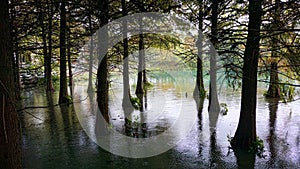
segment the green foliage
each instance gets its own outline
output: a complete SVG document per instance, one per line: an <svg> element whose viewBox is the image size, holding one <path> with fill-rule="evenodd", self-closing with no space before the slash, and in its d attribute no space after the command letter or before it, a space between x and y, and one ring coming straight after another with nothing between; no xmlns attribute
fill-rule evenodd
<svg viewBox="0 0 300 169"><path fill-rule="evenodd" d="M55 84L59 82L59 76L57 75L53 75L52 78L53 83Z"/></svg>
<svg viewBox="0 0 300 169"><path fill-rule="evenodd" d="M264 91L263 95L265 98L268 94L268 91L266 91L268 90Z"/></svg>
<svg viewBox="0 0 300 169"><path fill-rule="evenodd" d="M144 91L146 91L150 89L155 85L151 84L153 83L148 82L144 83L144 84L143 88L144 86Z"/></svg>
<svg viewBox="0 0 300 169"><path fill-rule="evenodd" d="M200 98L205 98L206 94L206 90L202 89L199 90L200 94L199 93Z"/></svg>
<svg viewBox="0 0 300 169"><path fill-rule="evenodd" d="M132 125L132 128L138 128L141 124L142 123L138 122L139 118L137 115L136 117L134 117Z"/></svg>
<svg viewBox="0 0 300 169"><path fill-rule="evenodd" d="M263 153L264 151L264 143L262 139L261 139L257 136L255 141L253 141L250 147L248 152L251 153L255 153L260 157L264 157ZM228 133L227 138L227 140L230 144L231 146L232 144L233 137L231 137Z"/></svg>
<svg viewBox="0 0 300 169"><path fill-rule="evenodd" d="M228 105L225 103L220 103L220 107L222 108L221 112L223 115L227 115L228 111Z"/></svg>
<svg viewBox="0 0 300 169"><path fill-rule="evenodd" d="M130 97L130 100L134 108L138 110L138 108L139 110L142 105L139 98L135 97Z"/></svg>
<svg viewBox="0 0 300 169"><path fill-rule="evenodd" d="M227 138L227 140L230 144L230 146L233 138L234 137L231 137L228 133Z"/></svg>
<svg viewBox="0 0 300 169"><path fill-rule="evenodd" d="M259 157L263 157L264 148L264 144L262 139L261 139L257 136L255 141L253 141L252 145L250 147L249 152L254 153L256 153Z"/></svg>
<svg viewBox="0 0 300 169"><path fill-rule="evenodd" d="M287 96L289 100L292 100L294 97L295 87L291 86L288 88Z"/></svg>
<svg viewBox="0 0 300 169"><path fill-rule="evenodd" d="M73 103L73 100L71 96L69 95L65 96L66 100L67 98L67 103L69 104Z"/></svg>
<svg viewBox="0 0 300 169"><path fill-rule="evenodd" d="M283 102L287 102L293 100L294 98L295 92L295 88L294 86L290 86L286 87L286 85L281 85L280 88L281 94L281 98Z"/></svg>

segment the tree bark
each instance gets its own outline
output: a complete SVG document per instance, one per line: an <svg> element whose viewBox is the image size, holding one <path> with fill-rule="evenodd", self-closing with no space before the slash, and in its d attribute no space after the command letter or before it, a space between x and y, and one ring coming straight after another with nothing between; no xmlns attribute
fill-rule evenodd
<svg viewBox="0 0 300 169"><path fill-rule="evenodd" d="M20 90L21 90L20 81L20 75L19 66L20 60L19 62L20 57L19 50L19 45L17 29L11 29L11 37L13 45L13 66L14 77L15 91L16 99L19 100L21 99L21 95ZM10 26L12 28L13 28L16 21L16 15L17 12L15 7L11 7L10 16L10 21L11 19ZM11 3L14 3L14 1L11 1Z"/></svg>
<svg viewBox="0 0 300 169"><path fill-rule="evenodd" d="M208 108L209 112L218 112L220 111L220 107L218 98L217 87L217 77L216 70L217 72L216 57L216 51L213 49L217 47L217 45L218 37L217 39L218 34L217 30L218 12L218 0L212 0L212 9L211 24L212 22L211 29L211 41L213 46L211 47L210 52L210 76L209 95L209 104Z"/></svg>
<svg viewBox="0 0 300 169"><path fill-rule="evenodd" d="M62 103L67 103L69 102L68 97L67 85L67 81L66 56L66 26L67 28L66 21L66 4L65 0L63 0L61 1L60 10L60 84L59 101L60 105Z"/></svg>
<svg viewBox="0 0 300 169"><path fill-rule="evenodd" d="M89 12L88 16L89 26L89 31L91 36L90 39L90 44L89 55L90 53L89 60L89 72L88 87L87 91L88 93L92 93L93 91L93 84L92 80L93 66L94 50L94 42L92 26L92 18L91 14L92 10L91 8L92 8L91 0L88 1L89 7Z"/></svg>
<svg viewBox="0 0 300 169"><path fill-rule="evenodd" d="M133 108L130 99L130 93L129 78L129 74L128 55L129 55L128 50L128 46L127 27L127 21L125 20L124 19L122 25L123 43L123 84L123 94L122 107L124 112L125 118L125 125L129 123L129 118L130 114L133 110ZM126 5L126 1L124 0L122 0L122 15L125 16L127 15Z"/></svg>
<svg viewBox="0 0 300 169"><path fill-rule="evenodd" d="M71 30L69 24L67 27L68 36L67 34L67 50L68 66L69 82L69 86L73 86L73 80L72 65L71 50ZM70 15L68 15L68 20L70 20Z"/></svg>
<svg viewBox="0 0 300 169"><path fill-rule="evenodd" d="M198 22L198 34L197 47L198 51L197 56L197 69L196 80L196 84L194 92L194 97L198 97L203 98L205 97L205 91L203 79L203 65L202 58L203 34L203 4L202 0L200 2L199 0L199 5Z"/></svg>
<svg viewBox="0 0 300 169"><path fill-rule="evenodd" d="M45 18L45 14L42 8L41 3L40 1L35 1L36 4L38 9L39 15L38 13L38 18L39 24L41 28L41 34L43 47L42 54L43 52L44 62L44 73L46 76L47 68L47 62L46 57L48 57L48 53L47 40L46 25L44 23Z"/></svg>
<svg viewBox="0 0 300 169"><path fill-rule="evenodd" d="M273 61L271 62L270 75L270 82L266 97L273 98L280 98L280 88L278 82L279 82L278 73L278 67L277 67L278 65L277 61Z"/></svg>
<svg viewBox="0 0 300 169"><path fill-rule="evenodd" d="M51 62L52 54L52 24L53 8L52 4L47 1L49 5L48 10L49 11L48 16L49 14L48 23L48 54L49 55L45 56L44 67L45 65L45 71L46 87L46 91L53 91L54 89L52 79L52 64L51 66L52 60Z"/></svg>
<svg viewBox="0 0 300 169"><path fill-rule="evenodd" d="M139 99L139 100L141 104L140 111L143 111L143 96L144 92L143 85L144 81L143 80L143 73L145 73L143 69L144 67L145 56L144 45L144 38L142 28L143 30L143 19L141 16L139 19L140 28L139 37L139 54L138 61L139 59L138 68L138 76L136 89L135 93Z"/></svg>
<svg viewBox="0 0 300 169"><path fill-rule="evenodd" d="M245 52L244 55L243 76L242 83L241 108L239 122L235 135L231 143L234 148L245 149L249 149L253 143L256 139L256 109L257 87L257 73L259 53L260 30L262 13L262 8L260 0L249 0L249 17L248 32Z"/></svg>
<svg viewBox="0 0 300 169"><path fill-rule="evenodd" d="M271 61L270 74L270 82L266 97L273 98L280 98L280 90L278 74L278 57L279 59L278 53L276 49L278 45L276 42L277 42L277 37L278 39L280 35L275 35L275 37L272 37L271 47L272 47ZM280 28L280 13L279 8L280 0L276 0L275 3L274 18L274 22L271 27L274 29L276 29Z"/></svg>
<svg viewBox="0 0 300 169"><path fill-rule="evenodd" d="M136 92L135 90L136 95L143 95L144 91L143 93L143 63L144 65L143 61L145 56L144 45L143 35L141 32L139 35L139 56L138 61L139 59L138 68L138 77L137 81Z"/></svg>
<svg viewBox="0 0 300 169"><path fill-rule="evenodd" d="M8 0L0 1L0 58L1 62L0 67L0 162L0 168L11 169L17 169L22 168L22 164L21 145L21 136L19 123L17 113L15 106L14 87L15 87L14 82L12 63L12 43L10 35L9 22L9 13Z"/></svg>
<svg viewBox="0 0 300 169"><path fill-rule="evenodd" d="M98 49L98 54L105 54L103 57L99 55L99 63L97 73L97 100L99 109L107 123L109 123L108 106L108 88L109 90L108 81L107 53L108 49L108 32L107 30L103 32L103 34L98 33L98 46L97 51ZM105 26L108 22L109 15L108 6L108 0L98 0L97 2L99 7L100 13L99 20L100 18L100 27L101 27ZM103 29L108 29L104 27Z"/></svg>

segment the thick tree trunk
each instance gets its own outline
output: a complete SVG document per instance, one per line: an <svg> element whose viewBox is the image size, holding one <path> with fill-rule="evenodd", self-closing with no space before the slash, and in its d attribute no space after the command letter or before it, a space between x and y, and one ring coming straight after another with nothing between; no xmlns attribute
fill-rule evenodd
<svg viewBox="0 0 300 169"><path fill-rule="evenodd" d="M66 4L65 0L63 0L61 1L60 12L60 84L59 101L60 105L62 103L67 103L69 102L68 97L67 85L67 81L66 56L66 15Z"/></svg>
<svg viewBox="0 0 300 169"><path fill-rule="evenodd" d="M205 91L203 79L203 65L202 58L203 34L203 6L202 1L199 1L199 6L198 23L198 34L197 47L198 51L197 56L197 69L196 80L196 84L194 92L194 97L198 97L203 98L205 97Z"/></svg>
<svg viewBox="0 0 300 169"><path fill-rule="evenodd" d="M260 29L261 24L262 8L260 0L249 0L249 16L248 33L246 47L244 55L243 76L242 81L242 85L241 108L240 115L238 127L231 143L234 148L249 149L250 147L256 139L256 109L257 87L257 72L259 53Z"/></svg>
<svg viewBox="0 0 300 169"><path fill-rule="evenodd" d="M19 123L17 114L15 106L14 87L15 87L14 82L12 63L12 45L10 36L9 23L9 14L8 1L4 0L0 2L0 58L1 62L0 69L0 168L7 169L17 169L21 168L22 163L21 162L22 158L21 153L21 136Z"/></svg>
<svg viewBox="0 0 300 169"><path fill-rule="evenodd" d="M220 107L218 98L217 87L217 77L216 70L217 72L216 57L216 52L213 48L215 47L216 49L218 40L217 38L218 34L217 30L218 12L218 0L212 0L212 9L211 24L212 22L211 31L211 41L213 46L211 48L210 55L210 76L209 95L209 104L208 108L209 112L218 112L220 111Z"/></svg>
<svg viewBox="0 0 300 169"><path fill-rule="evenodd" d="M103 57L99 55L99 64L97 72L97 100L99 109L107 123L109 123L108 106L108 88L109 90L108 81L108 76L107 53L106 55L108 48L108 32L107 30L103 32L103 34L98 33L98 54L105 54ZM100 11L100 27L101 27L105 26L108 22L109 15L108 6L108 0L98 0L97 2L99 6ZM107 28L102 28L105 29Z"/></svg>
<svg viewBox="0 0 300 169"><path fill-rule="evenodd" d="M12 38L11 36L13 47L13 67L14 77L15 91L16 99L19 100L21 99L21 95L20 74L19 68L20 58L19 48L18 35L19 35L17 31L19 31L16 29L12 29L10 30ZM15 7L11 7L10 12L10 27L13 28L15 23L17 20L16 19L17 11ZM12 0L11 3L15 3L14 0Z"/></svg>

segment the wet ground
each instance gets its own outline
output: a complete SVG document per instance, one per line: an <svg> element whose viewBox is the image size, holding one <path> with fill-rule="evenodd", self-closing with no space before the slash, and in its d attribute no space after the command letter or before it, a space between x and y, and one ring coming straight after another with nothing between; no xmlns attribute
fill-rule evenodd
<svg viewBox="0 0 300 169"><path fill-rule="evenodd" d="M23 151L24 155L24 168L33 169L61 168L65 169L84 168L152 168L156 169L183 168L300 168L300 100L289 103L282 103L275 100L267 100L259 93L257 104L257 134L264 142L264 157L259 157L255 155L243 152L233 152L229 147L227 136L233 136L238 123L240 104L240 92L228 90L220 95L220 103L227 103L229 112L225 115L220 114L210 115L207 110L208 99L203 102L203 109L197 112L197 105L192 96L192 90L185 88L177 89L179 87L165 82L156 82L155 86L149 90L147 97L148 101L148 107L142 115L137 110L132 114L132 118L140 122L145 115L144 121L147 125L146 137L163 133L168 127L172 126L178 115L184 113L186 117L193 113L197 114L195 121L187 135L171 149L161 154L146 158L128 158L115 155L103 149L94 142L92 133L95 128L95 113L91 110L96 106L92 103L94 99L85 95L86 85L76 85L74 89L75 104L50 107L58 102L58 92L48 95L44 94L43 90L23 91L24 105L30 106L51 106L46 108L29 109L21 114ZM122 91L116 82L110 93L111 127L121 133L124 129L124 117L120 103L120 95ZM163 103L162 107L154 107L155 101ZM178 112L178 104L184 105L182 111ZM174 129L173 135L180 133L180 129ZM111 140L111 145L118 145L117 141ZM181 120L185 120L184 115Z"/></svg>

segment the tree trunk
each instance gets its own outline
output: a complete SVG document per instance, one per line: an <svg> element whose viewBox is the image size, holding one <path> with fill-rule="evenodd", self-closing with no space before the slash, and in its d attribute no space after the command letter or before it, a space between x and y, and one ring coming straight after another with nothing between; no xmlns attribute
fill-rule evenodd
<svg viewBox="0 0 300 169"><path fill-rule="evenodd" d="M194 97L198 97L203 98L205 97L205 91L203 79L203 71L202 58L203 34L203 6L202 1L199 1L199 7L198 22L198 34L197 47L198 51L197 55L197 69L196 80L196 84L194 92Z"/></svg>
<svg viewBox="0 0 300 169"><path fill-rule="evenodd" d="M104 56L99 56L99 63L97 73L97 100L99 109L107 123L109 123L108 106L108 88L109 90L108 81L108 72L107 61L108 41L108 32L107 30L102 33L104 34L98 34L98 55L105 54ZM108 0L97 0L98 3L100 11L100 27L101 27L105 26L108 22L109 13L108 8ZM101 29L106 29L105 27Z"/></svg>
<svg viewBox="0 0 300 169"><path fill-rule="evenodd" d="M143 75L144 61L145 57L144 44L144 38L142 28L143 30L143 21L141 16L139 19L140 28L139 37L139 56L138 61L139 59L138 68L138 76L136 89L135 93L139 99L139 100L141 104L140 111L143 111L143 96L144 92L143 85Z"/></svg>
<svg viewBox="0 0 300 169"><path fill-rule="evenodd" d="M73 79L72 66L71 51L71 31L68 25L67 30L68 30L67 33L68 31L67 40L67 49L68 65L69 81L69 86L73 86ZM68 17L68 21L70 19L69 16L70 18L70 14Z"/></svg>
<svg viewBox="0 0 300 169"><path fill-rule="evenodd" d="M14 48L14 54L13 54L15 57L13 64L14 77L15 91L16 98L17 100L21 100L21 92L20 79L19 62L20 64L19 57L19 51L18 46L17 37L14 37L14 45L13 50Z"/></svg>
<svg viewBox="0 0 300 169"><path fill-rule="evenodd" d="M93 84L92 80L93 74L93 59L94 51L93 53L94 49L94 41L93 36L89 37L91 38L90 41L90 47L89 51L90 49L89 64L89 72L88 87L87 92L90 93L92 93L94 91L93 88Z"/></svg>
<svg viewBox="0 0 300 169"><path fill-rule="evenodd" d="M14 80L12 64L12 46L10 34L9 23L9 13L8 0L0 1L0 58L1 62L0 69L0 162L0 168L7 169L17 169L21 168L22 163L21 148L21 136L19 123L17 114L15 106L14 87Z"/></svg>
<svg viewBox="0 0 300 169"><path fill-rule="evenodd" d="M46 58L48 55L47 40L46 27L45 29L46 25L44 23L44 14L41 8L42 8L40 4L40 2L36 2L37 6L38 4L39 12L39 17L38 15L39 20L39 24L41 27L42 45L43 43L43 52L44 60L46 60ZM44 72L46 75L46 61L44 61L44 65L45 67Z"/></svg>
<svg viewBox="0 0 300 169"><path fill-rule="evenodd" d="M19 35L17 31L19 30L15 29L11 29L11 37L13 45L13 66L14 77L15 91L16 99L19 100L21 99L21 95L20 90L21 92L20 79L20 73L19 69L20 57L19 48L18 35ZM16 18L17 12L15 7L11 7L10 16L11 21L10 23L10 27L13 28L15 23L16 22L17 22ZM11 3L15 3L14 0L12 0Z"/></svg>
<svg viewBox="0 0 300 169"><path fill-rule="evenodd" d="M257 87L257 72L259 53L260 29L261 24L262 8L260 0L249 0L249 17L248 32L246 46L244 56L243 74L242 83L241 109L238 127L231 143L234 148L249 149L250 147L256 139L256 109Z"/></svg>
<svg viewBox="0 0 300 169"><path fill-rule="evenodd" d="M66 19L66 4L65 0L63 0L61 1L60 12L60 86L59 99L59 103L67 103L69 102L68 97L67 85L66 60Z"/></svg>
<svg viewBox="0 0 300 169"><path fill-rule="evenodd" d="M44 22L46 13L43 10L43 6L42 6L40 1L37 1L35 2L37 6L39 11L38 18L39 24L41 27L41 34L43 47L44 65L44 74L46 81L46 91L50 91L53 90L53 86L50 86L49 87L49 83L53 84L48 79L52 77L51 76L49 77L49 66L51 70L51 57L49 62L49 58L48 50L51 49L49 44L48 43L49 47L48 49L47 42L47 37L46 26ZM48 22L49 26L47 27L50 28L53 26L49 24L51 24L52 20L51 14L49 13L50 16L48 16L49 18ZM49 29L48 36L49 36L48 38L52 37L50 36L49 35L51 30ZM51 7L50 3L49 5L49 9ZM50 23L49 21L50 19L51 21ZM50 50L49 52L51 53ZM52 11L48 11L50 12ZM49 63L50 61L50 65Z"/></svg>
<svg viewBox="0 0 300 169"><path fill-rule="evenodd" d="M270 75L270 82L266 97L273 98L280 98L280 88L278 82L279 84L278 72L277 61L273 61L271 62Z"/></svg>
<svg viewBox="0 0 300 169"><path fill-rule="evenodd" d="M194 97L194 101L195 99L198 115L198 124L199 130L201 133L202 129L202 125L203 126L202 122L202 118L204 102L204 98L196 97Z"/></svg>
<svg viewBox="0 0 300 169"><path fill-rule="evenodd" d="M143 95L144 91L143 93L143 63L144 65L143 60L145 56L144 45L143 35L141 32L139 35L139 56L138 61L139 59L138 68L138 76L136 89L135 94L138 95Z"/></svg>
<svg viewBox="0 0 300 169"><path fill-rule="evenodd" d="M122 107L124 112L125 118L125 125L127 125L129 121L129 118L130 114L133 110L133 108L130 99L130 93L129 78L129 74L128 55L129 55L128 51L128 47L127 28L127 21L125 20L124 19L122 24L123 42L123 83L123 96ZM122 15L125 16L127 15L126 7L126 3L125 0L122 0Z"/></svg>
<svg viewBox="0 0 300 169"><path fill-rule="evenodd" d="M49 55L45 56L44 67L45 65L45 72L46 86L46 90L47 92L55 90L54 89L52 79L52 64L51 66L52 60L51 62L52 54L52 23L53 9L52 4L49 3L49 1L47 1L49 4L49 9L48 7L49 12L48 25L48 54Z"/></svg>
<svg viewBox="0 0 300 169"><path fill-rule="evenodd" d="M274 35L276 36L272 38L272 50L271 59L270 78L270 82L266 97L273 98L280 98L280 86L278 85L279 81L278 74L278 57L279 59L278 53L276 49L278 48L277 39L281 35ZM280 28L280 17L279 8L280 0L276 0L275 2L274 19L274 23L272 23L272 29L276 29Z"/></svg>
<svg viewBox="0 0 300 169"><path fill-rule="evenodd" d="M89 5L89 12L88 16L89 24L89 31L91 36L90 37L90 49L89 54L90 52L89 61L89 72L88 87L87 91L88 93L92 93L93 91L93 84L92 80L93 66L94 48L94 42L92 26L92 21L91 10L92 12L91 0L88 1Z"/></svg>
<svg viewBox="0 0 300 169"><path fill-rule="evenodd" d="M218 0L212 0L212 9L211 24L212 22L211 31L211 41L213 46L211 47L210 52L210 76L209 95L209 104L208 108L209 112L218 112L220 111L220 107L218 99L217 86L217 77L216 70L217 72L216 57L216 51L213 49L217 47L217 45L218 37L217 39L218 34L217 30L218 12Z"/></svg>

